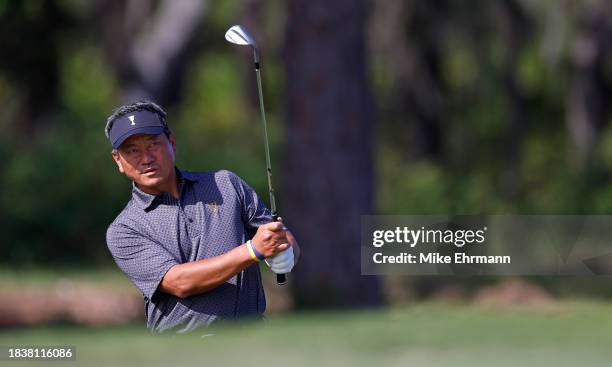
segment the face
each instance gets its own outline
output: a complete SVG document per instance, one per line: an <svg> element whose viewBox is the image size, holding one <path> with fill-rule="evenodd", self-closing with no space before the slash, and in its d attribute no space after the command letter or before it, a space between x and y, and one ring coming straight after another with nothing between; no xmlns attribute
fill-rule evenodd
<svg viewBox="0 0 612 367"><path fill-rule="evenodd" d="M112 154L120 172L136 183L140 189L147 193L156 195L162 192L170 192L173 184L175 186L175 162L176 142L173 133L169 137L162 133L158 135L134 135L125 140L117 150L113 150Z"/></svg>

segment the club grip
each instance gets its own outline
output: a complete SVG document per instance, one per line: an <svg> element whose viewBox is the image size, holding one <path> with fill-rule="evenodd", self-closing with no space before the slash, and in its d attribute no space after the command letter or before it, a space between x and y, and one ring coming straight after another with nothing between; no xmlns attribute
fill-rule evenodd
<svg viewBox="0 0 612 367"><path fill-rule="evenodd" d="M282 285L286 284L287 280L286 274L277 274L276 277L277 283L278 285ZM273 214L273 219L274 221L278 221L278 215L276 212L271 214Z"/></svg>

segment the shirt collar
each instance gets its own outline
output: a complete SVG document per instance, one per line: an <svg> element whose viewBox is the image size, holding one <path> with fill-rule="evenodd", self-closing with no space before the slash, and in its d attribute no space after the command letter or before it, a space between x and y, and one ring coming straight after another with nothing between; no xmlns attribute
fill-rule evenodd
<svg viewBox="0 0 612 367"><path fill-rule="evenodd" d="M198 181L198 175L195 173L190 172L177 169L177 177L182 177L187 181L195 182Z"/></svg>
<svg viewBox="0 0 612 367"><path fill-rule="evenodd" d="M137 186L135 182L132 182L132 195L133 199L140 208L145 211L151 207L154 203L158 203L168 193L164 193L157 195L149 194L143 191ZM198 181L198 178L196 174L191 172L183 171L175 167L176 174L178 185L182 189L185 181L194 182Z"/></svg>

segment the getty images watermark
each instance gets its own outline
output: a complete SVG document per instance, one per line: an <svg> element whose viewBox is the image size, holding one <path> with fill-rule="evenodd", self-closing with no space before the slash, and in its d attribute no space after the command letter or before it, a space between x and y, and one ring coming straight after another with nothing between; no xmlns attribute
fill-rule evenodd
<svg viewBox="0 0 612 367"><path fill-rule="evenodd" d="M363 216L361 232L361 271L364 275L387 274L455 274L480 275L612 275L612 216L573 216L495 215L484 216Z"/></svg>
<svg viewBox="0 0 612 367"><path fill-rule="evenodd" d="M405 227L397 227L393 230L374 230L372 238L372 245L377 248L390 244L406 245L413 248L419 245L443 245L460 247L485 243L487 227L480 229L462 229L454 230L428 229L423 226L416 230ZM399 264L403 263L410 264L463 264L468 263L507 264L511 263L511 255L494 255L490 256L482 255L469 255L461 251L454 252L452 256L425 249L417 254L405 252L395 255L386 255L381 251L373 253L372 261L377 264Z"/></svg>

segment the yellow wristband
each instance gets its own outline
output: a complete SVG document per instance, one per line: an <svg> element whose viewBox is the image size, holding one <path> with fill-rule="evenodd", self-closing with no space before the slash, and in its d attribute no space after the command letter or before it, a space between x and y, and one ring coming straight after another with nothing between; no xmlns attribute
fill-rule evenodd
<svg viewBox="0 0 612 367"><path fill-rule="evenodd" d="M250 239L246 244L247 248L252 259L258 262L260 261L253 250L252 245Z"/></svg>

